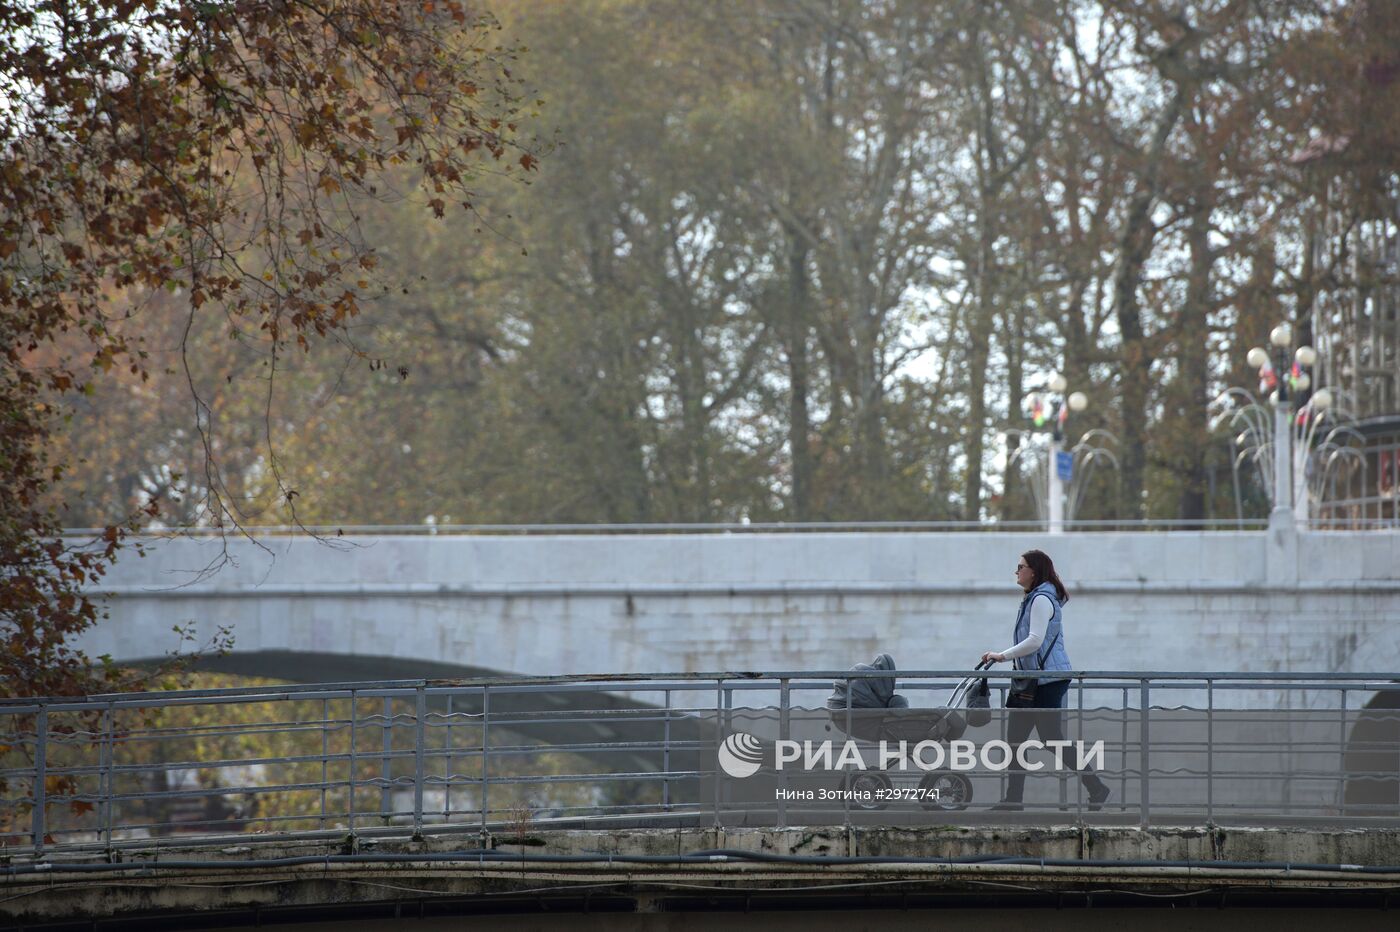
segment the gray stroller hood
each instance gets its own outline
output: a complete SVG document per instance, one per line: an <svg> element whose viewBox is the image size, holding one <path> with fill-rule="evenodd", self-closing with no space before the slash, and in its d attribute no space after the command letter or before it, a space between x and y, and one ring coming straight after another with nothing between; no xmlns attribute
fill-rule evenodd
<svg viewBox="0 0 1400 932"><path fill-rule="evenodd" d="M892 675L886 677L866 677L855 679L838 679L833 682L833 691L826 701L826 707L832 710L902 708L908 707L908 700L895 693L896 678ZM896 668L894 660L889 653L881 653L870 664L860 663L851 668L851 672L879 671L893 674Z"/></svg>
<svg viewBox="0 0 1400 932"><path fill-rule="evenodd" d="M982 709L968 710L972 690L981 682L980 678L966 678L955 687L946 708L911 709L906 698L896 694L895 663L890 654L882 653L870 664L860 663L851 668L852 672L887 672L892 675L835 680L826 704L832 723L852 737L865 740L958 740L970 723L964 713L982 713ZM985 725L987 719L978 714L973 725Z"/></svg>

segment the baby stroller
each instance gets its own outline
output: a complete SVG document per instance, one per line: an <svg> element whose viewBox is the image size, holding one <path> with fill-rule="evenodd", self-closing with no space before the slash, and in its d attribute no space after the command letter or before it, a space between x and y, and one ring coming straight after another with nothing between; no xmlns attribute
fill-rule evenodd
<svg viewBox="0 0 1400 932"><path fill-rule="evenodd" d="M910 708L906 698L895 693L895 664L890 654L879 654L871 664L856 664L851 671L888 671L891 676L836 680L825 704L832 726L858 741L896 743L903 740L912 745L922 741L948 742L961 739L967 728L985 726L991 718L985 679L968 676L956 685L943 708ZM893 771L866 771L849 775L842 780L841 788L868 794L871 801L860 808L883 809L888 798L910 798L928 810L963 810L973 799L972 783L963 774L945 770L923 772L916 789L904 788L893 794L894 778L905 774ZM988 669L991 663L978 663L976 670Z"/></svg>

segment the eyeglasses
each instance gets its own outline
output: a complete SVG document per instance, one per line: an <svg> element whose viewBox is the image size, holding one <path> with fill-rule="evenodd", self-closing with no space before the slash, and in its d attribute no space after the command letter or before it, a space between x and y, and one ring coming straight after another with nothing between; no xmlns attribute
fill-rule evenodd
<svg viewBox="0 0 1400 932"><path fill-rule="evenodd" d="M1028 565L1023 563L1018 563L1016 570L1018 572L1023 569L1030 569Z"/></svg>

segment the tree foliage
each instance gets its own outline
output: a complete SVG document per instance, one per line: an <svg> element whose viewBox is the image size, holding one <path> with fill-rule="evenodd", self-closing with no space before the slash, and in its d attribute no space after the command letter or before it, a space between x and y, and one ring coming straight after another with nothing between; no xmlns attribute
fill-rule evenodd
<svg viewBox="0 0 1400 932"><path fill-rule="evenodd" d="M497 236L473 237L471 219L425 227L410 204L366 205L360 214L396 284L351 331L366 357L282 359L285 393L266 420L260 369L236 369L228 382L205 375L227 425L229 476L242 501L272 502L292 487L301 518L321 523L871 520L1033 518L1025 475L1011 458L1029 399L1059 370L1092 401L1071 423L1071 441L1092 427L1118 434L1122 475L1099 475L1080 517L1205 519L1234 513L1224 438L1210 433L1209 401L1225 384L1249 384L1238 358L1280 318L1307 328L1320 294L1352 289L1345 234L1308 247L1322 191L1358 185L1372 196L1337 200L1333 229L1343 231L1394 186L1394 102L1392 22L1379 5L1299 0L1270 4L1215 0L1186 7L1149 0L1050 0L946 3L792 0L697 5L673 0L516 0L505 15L508 31L530 46L529 79L553 103L545 119L564 144L530 187L485 182ZM129 488L154 489L201 451L134 393L94 397L91 405L145 436ZM277 474L245 451L265 419L278 443ZM75 513L95 514L103 482L89 465ZM68 433L65 459L102 447ZM198 334L218 361L221 335ZM102 515L133 502L112 494Z"/></svg>
<svg viewBox="0 0 1400 932"><path fill-rule="evenodd" d="M85 592L113 558L126 526L158 509L150 484L123 496L94 549L74 549L61 540L56 498L65 463L50 456L49 439L68 402L107 393L120 372L117 394L159 375L163 399L182 389L184 416L179 426L194 448L186 466L166 461L159 473L168 484L180 483L183 468L201 520L226 527L247 519L242 488L251 469L263 474L292 509L299 491L283 482L270 426L239 439L258 453L228 458L215 430L219 416L191 358L224 340L257 355L265 401L288 357L325 338L346 339L374 288L377 255L357 223L363 201L384 195L379 180L389 172L422 190L426 211L441 218L450 207L470 209L482 172L529 172L536 157L516 139L522 94L511 70L517 50L500 42L495 21L457 2L383 2L379 0L243 0L197 4L145 0L93 0L64 4L0 3L0 391L0 468L7 486L0 508L0 606L4 694L67 692L89 687L97 673L63 644L95 619L97 608ZM173 340L174 358L153 367L149 335Z"/></svg>

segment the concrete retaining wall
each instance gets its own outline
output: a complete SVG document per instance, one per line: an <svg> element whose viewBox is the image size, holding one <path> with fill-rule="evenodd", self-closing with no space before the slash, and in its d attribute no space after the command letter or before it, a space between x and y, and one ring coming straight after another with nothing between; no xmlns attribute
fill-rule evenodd
<svg viewBox="0 0 1400 932"><path fill-rule="evenodd" d="M1083 670L1400 671L1400 533L1175 533L1068 534L916 533L355 537L324 543L302 537L227 542L231 562L211 574L197 572L223 558L223 542L187 540L156 542L146 558L126 557L100 587L111 594L111 617L89 634L84 647L123 660L157 657L175 644L170 626L191 621L204 632L230 625L236 637L235 657L256 668L256 658L297 657L295 679L406 677L457 669L528 673L835 669L889 650L904 669L966 668L983 650L1007 648L1019 595L1012 576L1019 552L1037 546L1052 554L1074 597L1066 610L1066 637L1073 662Z"/></svg>

